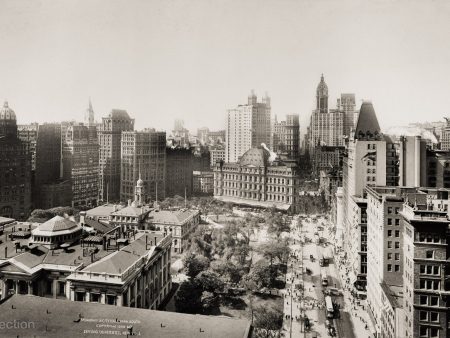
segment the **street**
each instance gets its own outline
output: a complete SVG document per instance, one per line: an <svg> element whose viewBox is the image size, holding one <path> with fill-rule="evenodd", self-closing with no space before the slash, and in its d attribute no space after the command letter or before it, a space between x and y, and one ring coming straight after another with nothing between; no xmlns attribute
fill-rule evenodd
<svg viewBox="0 0 450 338"><path fill-rule="evenodd" d="M330 262L321 268L319 261L320 254L333 253L333 248L330 242L332 236L329 231L328 222L322 217L318 217L314 222L312 217L305 217L301 220L303 225L300 229L297 225L300 216L296 215L292 220L291 224L290 239L291 257L288 262L288 268L285 291L283 333L283 337L323 337L330 336L327 325L334 327L338 337L355 338L353 319L350 313L351 309L349 296L342 286L339 270L334 259L334 254L329 254ZM325 307L325 299L324 290L334 288L333 302L340 309L335 311L335 318L327 320L327 311ZM328 281L328 287L322 286L322 274L326 274ZM321 243L316 243L315 234L319 235ZM304 327L309 320L309 329ZM360 324L355 332L360 332Z"/></svg>

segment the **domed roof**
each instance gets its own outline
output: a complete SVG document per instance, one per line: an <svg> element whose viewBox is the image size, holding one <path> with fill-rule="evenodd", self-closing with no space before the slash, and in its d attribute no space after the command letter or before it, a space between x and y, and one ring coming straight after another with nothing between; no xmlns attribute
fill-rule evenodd
<svg viewBox="0 0 450 338"><path fill-rule="evenodd" d="M3 107L0 111L0 120L16 120L16 116L14 111L11 108L10 109L7 101L5 101Z"/></svg>
<svg viewBox="0 0 450 338"><path fill-rule="evenodd" d="M259 167L263 166L267 166L270 154L267 150L257 147L259 148L253 148L244 153L238 163L242 166L251 165Z"/></svg>
<svg viewBox="0 0 450 338"><path fill-rule="evenodd" d="M321 95L328 95L328 87L324 80L324 77L322 73L321 80L317 87L317 94L318 96L320 92Z"/></svg>
<svg viewBox="0 0 450 338"><path fill-rule="evenodd" d="M56 216L51 219L45 222L38 227L39 230L42 231L54 232L58 231L69 230L77 227L76 223L70 220L60 216Z"/></svg>

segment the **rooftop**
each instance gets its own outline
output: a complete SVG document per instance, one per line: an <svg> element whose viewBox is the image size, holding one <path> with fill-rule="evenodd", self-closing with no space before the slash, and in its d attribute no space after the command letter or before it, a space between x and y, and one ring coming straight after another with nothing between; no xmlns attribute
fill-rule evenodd
<svg viewBox="0 0 450 338"><path fill-rule="evenodd" d="M25 295L14 295L0 304L0 311L2 315L2 321L9 322L28 323L27 328L17 327L8 328L8 335L12 337L30 337L35 336L53 338L68 337L99 337L99 332L103 331L102 337L115 337L127 330L118 325L131 325L134 333L143 337L187 338L196 337L233 338L245 338L250 336L250 323L246 320L236 319L220 316L212 316L194 315L134 308L113 306L93 303L78 302Z"/></svg>
<svg viewBox="0 0 450 338"><path fill-rule="evenodd" d="M86 215L88 216L95 217L106 217L110 215L110 214L123 208L123 206L119 204L106 204L102 205L86 211Z"/></svg>
<svg viewBox="0 0 450 338"><path fill-rule="evenodd" d="M383 291L390 303L393 308L402 308L403 292L403 287L401 286L393 285L389 285L383 282L382 284L381 282L381 287Z"/></svg>
<svg viewBox="0 0 450 338"><path fill-rule="evenodd" d="M82 270L82 272L101 273L120 275L142 258L146 254L153 250L155 243L159 243L164 238L163 234L156 232L149 234L140 232L136 234L136 239L128 245L122 248L118 251L116 251L109 255L104 257L98 261L91 264Z"/></svg>
<svg viewBox="0 0 450 338"><path fill-rule="evenodd" d="M175 211L164 210L156 211L158 210L153 210L149 213L146 220L152 223L175 224L183 224L185 221L199 213L199 210L180 209Z"/></svg>
<svg viewBox="0 0 450 338"><path fill-rule="evenodd" d="M112 213L111 215L116 216L129 216L136 217L146 213L150 211L152 209L148 206L137 207L133 206L126 206L128 207L124 207L124 208Z"/></svg>

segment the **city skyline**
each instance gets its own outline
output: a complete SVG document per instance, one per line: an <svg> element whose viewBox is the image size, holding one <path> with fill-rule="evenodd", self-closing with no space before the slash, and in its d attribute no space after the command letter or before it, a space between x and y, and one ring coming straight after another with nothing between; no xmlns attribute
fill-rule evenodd
<svg viewBox="0 0 450 338"><path fill-rule="evenodd" d="M192 3L181 1L163 2L123 1L96 1L22 2L2 1L3 7L1 14L3 46L9 51L0 55L2 75L7 79L0 84L0 98L8 100L20 123L71 120L82 121L91 96L97 122L114 108L125 109L136 121L137 129L153 127L170 131L176 118L184 119L189 130L206 126L213 130L224 129L227 110L245 102L252 88L260 99L267 91L272 100L272 115L299 114L303 132L314 106L316 86L323 72L330 91L329 107L334 108L341 93L355 93L359 109L362 99L372 100L383 130L394 125L404 125L411 121L437 121L447 115L445 109L449 104L450 48L445 39L450 33L446 19L450 13L450 5L441 0L426 4L415 1L357 3L353 1L334 2L287 1L281 6L275 1L222 2L204 1Z"/></svg>

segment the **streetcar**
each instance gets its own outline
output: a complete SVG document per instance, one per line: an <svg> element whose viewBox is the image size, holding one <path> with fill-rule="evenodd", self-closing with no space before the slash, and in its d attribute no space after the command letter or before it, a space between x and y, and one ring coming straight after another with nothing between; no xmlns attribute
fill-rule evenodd
<svg viewBox="0 0 450 338"><path fill-rule="evenodd" d="M325 269L322 269L321 272L321 278L322 286L328 286L328 277L327 273Z"/></svg>
<svg viewBox="0 0 450 338"><path fill-rule="evenodd" d="M333 318L334 316L334 308L333 304L332 299L330 296L326 296L325 298L326 312L327 318Z"/></svg>

